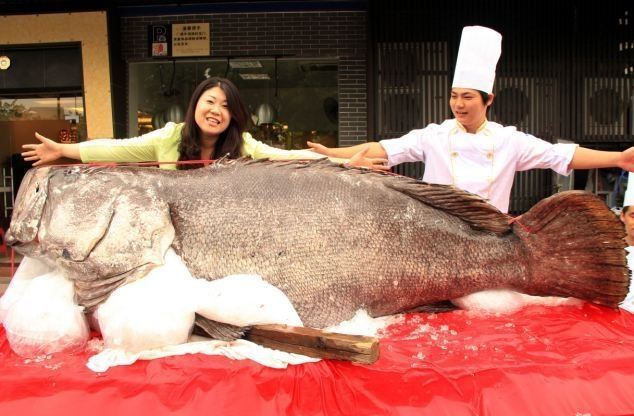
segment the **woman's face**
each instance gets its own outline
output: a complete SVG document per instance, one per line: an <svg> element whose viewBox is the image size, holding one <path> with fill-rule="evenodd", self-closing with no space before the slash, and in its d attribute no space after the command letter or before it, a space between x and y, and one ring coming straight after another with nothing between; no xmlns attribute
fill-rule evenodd
<svg viewBox="0 0 634 416"><path fill-rule="evenodd" d="M476 89L453 88L451 91L450 106L453 114L457 121L461 123L468 131L472 132L483 124L486 117L486 113L487 105L484 103L480 94Z"/></svg>
<svg viewBox="0 0 634 416"><path fill-rule="evenodd" d="M215 139L228 128L231 120L231 115L228 106L226 95L220 87L216 86L205 91L200 97L196 105L195 114L195 121L201 131L203 138L210 138Z"/></svg>

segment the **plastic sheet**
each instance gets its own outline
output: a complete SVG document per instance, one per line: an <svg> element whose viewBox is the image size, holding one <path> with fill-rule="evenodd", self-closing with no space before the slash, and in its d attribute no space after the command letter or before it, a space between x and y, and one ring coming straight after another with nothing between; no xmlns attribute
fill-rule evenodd
<svg viewBox="0 0 634 416"><path fill-rule="evenodd" d="M372 366L325 360L276 370L247 361L234 361L221 357L194 355L170 357L110 369L107 373L96 374L85 367L90 351L74 355L60 354L27 361L10 351L4 332L0 329L0 415L123 415L132 414L177 415L204 414L242 415L316 414L393 415L589 415L634 414L634 315L587 304L581 307L528 307L512 315L486 317L463 311L434 314L409 314L403 322L389 328L381 343L381 359Z"/></svg>
<svg viewBox="0 0 634 416"><path fill-rule="evenodd" d="M165 256L165 264L154 268L142 278L122 286L113 291L106 301L97 308L96 316L100 330L106 345L112 348L121 348L133 353L147 349L180 344L186 342L190 334L195 318L195 308L191 300L196 280L192 277L178 255L170 247Z"/></svg>
<svg viewBox="0 0 634 416"><path fill-rule="evenodd" d="M43 354L47 354L80 349L84 346L89 336L88 324L83 311L83 307L76 305L73 299L74 293L73 283L66 279L60 272L49 272L29 280L20 297L15 300L8 309L3 321L6 336L13 350L18 354L24 357L32 357Z"/></svg>

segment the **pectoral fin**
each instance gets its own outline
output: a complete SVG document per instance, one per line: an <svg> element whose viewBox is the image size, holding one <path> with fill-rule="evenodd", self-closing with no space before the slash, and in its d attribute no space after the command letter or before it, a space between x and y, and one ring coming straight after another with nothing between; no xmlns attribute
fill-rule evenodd
<svg viewBox="0 0 634 416"><path fill-rule="evenodd" d="M194 329L194 333L205 336L224 341L234 341L232 340L243 338L250 328L251 327L240 327L208 319L198 314L196 314Z"/></svg>

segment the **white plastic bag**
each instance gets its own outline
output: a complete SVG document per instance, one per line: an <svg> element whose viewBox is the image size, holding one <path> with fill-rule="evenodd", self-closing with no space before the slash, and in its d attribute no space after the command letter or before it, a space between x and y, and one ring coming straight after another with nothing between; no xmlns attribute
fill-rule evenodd
<svg viewBox="0 0 634 416"><path fill-rule="evenodd" d="M207 281L200 279L196 280L198 305L196 312L209 319L227 323L238 326L279 323L295 326L303 326L302 322L290 301L282 291L265 281L259 275L231 275L214 281Z"/></svg>
<svg viewBox="0 0 634 416"><path fill-rule="evenodd" d="M24 293L28 285L33 278L53 271L53 268L49 266L39 259L30 257L24 257L21 261L5 292L0 298L0 324L2 324L9 309Z"/></svg>
<svg viewBox="0 0 634 416"><path fill-rule="evenodd" d="M169 249L165 257L165 264L154 269L141 279L117 288L103 304L99 306L95 314L99 324L106 348L122 349L132 353L154 348L180 344L187 341L192 329L195 315L195 295L194 280L180 258L173 250Z"/></svg>
<svg viewBox="0 0 634 416"><path fill-rule="evenodd" d="M7 311L4 322L7 338L13 351L24 357L31 357L82 348L88 340L89 332L87 323L83 313L83 308L76 305L73 300L74 294L73 284L58 272L51 272L34 278L28 282L21 296L13 302Z"/></svg>
<svg viewBox="0 0 634 416"><path fill-rule="evenodd" d="M634 314L634 277L630 281L629 291L626 297L621 304L620 307ZM626 248L627 254L627 262L631 275L634 275L634 247L631 246Z"/></svg>
<svg viewBox="0 0 634 416"><path fill-rule="evenodd" d="M462 297L450 300L452 303L462 309L483 315L492 314L506 315L514 313L523 307L531 305L554 306L577 306L583 304L583 301L573 298L567 298L551 296L533 296L505 289L492 289L473 293Z"/></svg>

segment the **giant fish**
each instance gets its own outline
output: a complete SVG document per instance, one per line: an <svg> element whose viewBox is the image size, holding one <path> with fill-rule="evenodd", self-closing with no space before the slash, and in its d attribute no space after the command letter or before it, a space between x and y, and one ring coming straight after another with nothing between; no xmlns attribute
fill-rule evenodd
<svg viewBox="0 0 634 416"><path fill-rule="evenodd" d="M626 295L629 285L623 227L617 217L595 196L581 191L563 192L543 200L519 218L510 218L477 196L448 185L432 185L401 176L341 166L328 161L286 162L235 160L191 170L169 171L145 167L46 167L28 171L19 190L12 222L6 236L7 243L23 255L39 257L59 265L74 283L78 303L90 310L105 300L114 289L143 275L150 268L160 264L171 245L195 277L210 280L233 274L257 274L286 294L306 326L321 328L350 318L363 307L371 316L383 316L493 288L506 288L532 295L575 297L615 308Z"/></svg>

